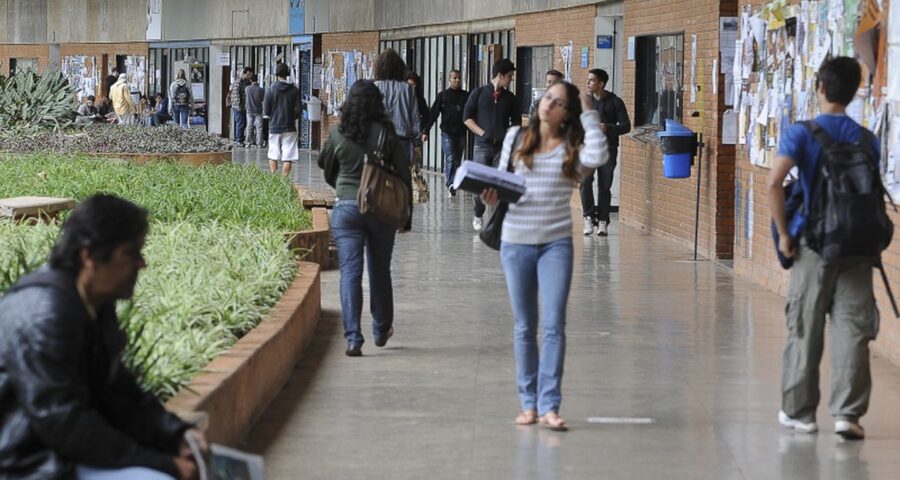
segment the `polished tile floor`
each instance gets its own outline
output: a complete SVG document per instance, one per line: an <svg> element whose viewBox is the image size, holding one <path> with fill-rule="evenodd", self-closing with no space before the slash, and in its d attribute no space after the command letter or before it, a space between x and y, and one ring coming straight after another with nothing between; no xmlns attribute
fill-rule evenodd
<svg viewBox="0 0 900 480"><path fill-rule="evenodd" d="M875 387L870 413L861 420L869 436L864 442L844 442L835 435L825 406L817 412L821 430L817 435L792 434L777 426L781 355L784 340L783 299L709 261L692 262L687 249L614 223L610 238L575 236L576 268L569 308L568 339L562 410L572 429L564 434L511 424L519 405L515 394L511 314L497 253L483 246L470 228L472 199L461 196L448 200L438 176L430 176L433 201L415 211L414 232L397 237L393 266L396 308L396 334L385 349L377 349L368 337L362 358L345 358L338 295L338 272L323 273L323 315L314 341L285 388L242 445L265 456L270 479L898 479L900 473L900 370L876 357L873 363ZM320 185L322 179L311 158L305 156L294 176L297 182ZM235 161L264 163L256 152L238 152ZM828 368L823 368L823 392L827 392Z"/></svg>

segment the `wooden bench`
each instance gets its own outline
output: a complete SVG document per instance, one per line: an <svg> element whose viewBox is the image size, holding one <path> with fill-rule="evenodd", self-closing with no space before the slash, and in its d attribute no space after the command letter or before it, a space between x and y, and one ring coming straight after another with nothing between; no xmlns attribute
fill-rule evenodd
<svg viewBox="0 0 900 480"><path fill-rule="evenodd" d="M0 217L4 217L13 219L34 218L51 218L56 216L63 211L69 210L75 207L77 203L75 200L67 198L46 197L32 196L19 197L0 199Z"/></svg>
<svg viewBox="0 0 900 480"><path fill-rule="evenodd" d="M314 188L298 185L294 187L298 194L299 199L303 207L307 209L317 208L315 207L333 208L335 201L335 193L330 187L320 188Z"/></svg>

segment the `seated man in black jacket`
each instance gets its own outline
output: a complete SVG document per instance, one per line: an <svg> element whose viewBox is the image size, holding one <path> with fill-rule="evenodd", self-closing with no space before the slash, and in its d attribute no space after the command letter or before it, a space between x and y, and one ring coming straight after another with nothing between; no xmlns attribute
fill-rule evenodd
<svg viewBox="0 0 900 480"><path fill-rule="evenodd" d="M154 396L142 390L120 359L128 339L117 323L116 300L131 298L139 272L145 265L141 251L148 228L147 211L125 200L106 194L89 198L74 209L52 251L48 265L20 279L0 300L0 479L68 479L117 478L140 479L189 479L197 477L197 469L183 436L191 426L166 411ZM191 431L202 445L206 443L201 432Z"/></svg>

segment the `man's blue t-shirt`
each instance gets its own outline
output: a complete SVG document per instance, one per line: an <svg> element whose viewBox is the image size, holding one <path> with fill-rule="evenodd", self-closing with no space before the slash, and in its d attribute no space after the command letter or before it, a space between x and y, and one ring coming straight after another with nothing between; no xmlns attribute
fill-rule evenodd
<svg viewBox="0 0 900 480"><path fill-rule="evenodd" d="M822 151L821 146L807 127L798 123L790 126L783 131L777 155L791 158L797 166L799 171L798 186L802 189L804 205L810 205L815 194L814 187L817 172L819 168L819 157ZM859 138L862 127L852 119L844 114L824 114L818 116L815 120L829 135L835 143L855 143ZM799 212L793 219L789 219L790 224L789 228L792 238L798 238L805 227L806 216ZM876 163L880 158L880 145L876 137L873 146L876 156Z"/></svg>

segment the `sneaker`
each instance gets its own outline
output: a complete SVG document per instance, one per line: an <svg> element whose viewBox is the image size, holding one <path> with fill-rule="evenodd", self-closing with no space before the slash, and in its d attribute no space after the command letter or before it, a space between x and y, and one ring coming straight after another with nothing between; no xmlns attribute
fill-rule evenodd
<svg viewBox="0 0 900 480"><path fill-rule="evenodd" d="M781 410L778 415L778 420L781 425L801 433L805 433L809 434L817 432L818 428L815 422L805 423L790 417Z"/></svg>
<svg viewBox="0 0 900 480"><path fill-rule="evenodd" d="M865 431L859 424L848 420L837 420L835 423L835 433L836 433L846 440L861 440L865 438Z"/></svg>
<svg viewBox="0 0 900 480"><path fill-rule="evenodd" d="M453 198L455 195L454 191L451 189L449 190L448 191L448 198Z"/></svg>
<svg viewBox="0 0 900 480"><path fill-rule="evenodd" d="M583 233L586 237L587 236L591 235L593 232L593 223L591 218L589 217L584 217L584 222Z"/></svg>
<svg viewBox="0 0 900 480"><path fill-rule="evenodd" d="M601 221L600 221L597 227L597 235L600 236L608 236L608 232L609 222Z"/></svg>
<svg viewBox="0 0 900 480"><path fill-rule="evenodd" d="M476 231L481 231L481 230L483 226L483 222L482 217L474 217L472 223L473 229Z"/></svg>

